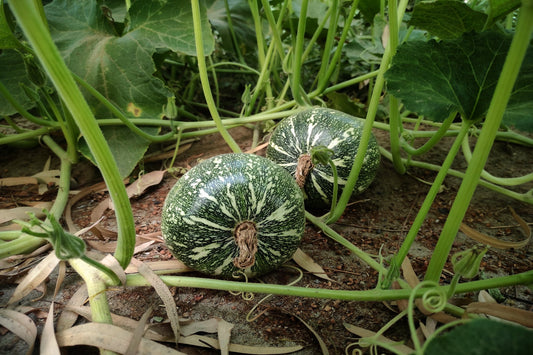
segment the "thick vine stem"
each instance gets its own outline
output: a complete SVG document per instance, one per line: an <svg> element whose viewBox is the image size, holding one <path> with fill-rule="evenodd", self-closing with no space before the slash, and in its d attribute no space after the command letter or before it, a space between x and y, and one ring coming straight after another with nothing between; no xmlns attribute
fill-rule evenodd
<svg viewBox="0 0 533 355"><path fill-rule="evenodd" d="M239 223L235 229L234 234L235 241L239 249L239 255L234 258L233 262L236 267L240 269L244 269L253 266L255 262L255 256L258 249L257 230L254 222L249 221L245 221L240 223Z"/></svg>
<svg viewBox="0 0 533 355"><path fill-rule="evenodd" d="M54 44L50 34L41 16L38 2L30 0L11 1L9 4L20 26L62 99L75 120L93 155L108 187L112 199L116 209L117 221L119 235L115 255L124 269L128 265L133 254L135 243L135 226L129 200L117 167L108 145L96 122L91 110L77 86L58 49Z"/></svg>
<svg viewBox="0 0 533 355"><path fill-rule="evenodd" d="M418 298L423 296L427 289L419 289L414 291L410 289L388 290L373 289L367 290L342 290L322 289L293 286L233 281L208 278L183 276L161 276L161 279L169 286L202 288L231 291L247 292L282 295L357 301L370 301L375 302L391 300L408 299L413 292L415 297ZM496 288L518 285L518 284L527 285L533 283L533 270L531 270L520 274L505 276L483 280L479 280L468 282L458 284L454 293L461 293L477 291L485 289ZM140 274L129 274L127 277L126 286L149 286L149 282ZM437 289L446 294L450 286L438 286Z"/></svg>

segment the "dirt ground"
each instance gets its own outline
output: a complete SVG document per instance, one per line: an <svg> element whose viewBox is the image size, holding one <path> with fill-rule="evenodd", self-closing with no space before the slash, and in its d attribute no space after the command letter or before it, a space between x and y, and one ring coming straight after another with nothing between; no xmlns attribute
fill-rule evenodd
<svg viewBox="0 0 533 355"><path fill-rule="evenodd" d="M358 338L345 329L344 322L376 332L398 313L396 305L379 302L351 302L334 300L273 296L260 305L254 314L262 313L255 321L247 322L246 315L265 295L257 295L251 300L222 291L186 288L172 288L180 316L197 320L219 317L233 324L232 343L277 346L300 345L304 347L298 354L321 354L317 339L302 321L317 332L332 354L343 354L347 346ZM376 255L381 251L386 260L398 250L430 186L420 180L432 181L436 172L410 168L409 174L399 175L388 160L383 159L374 183L345 212L342 218L331 227L367 253ZM333 282L306 273L297 286L346 290L367 290L375 287L378 275L343 247L330 239L309 223L300 248L321 265ZM465 219L470 226L489 235L512 239L524 239L509 210L510 205L526 222L533 223L533 207L480 187L476 192ZM409 255L415 271L421 279L461 181L450 176L445 182L445 189L438 195ZM140 197L131 200L138 235L160 231L160 212L166 195L177 178L167 173L162 182L152 187ZM155 309L153 317L166 317L159 298L150 286L111 290L108 295L111 312L138 320L150 305ZM507 143L495 143L489 162L490 173L503 176L516 176L531 172L533 157L530 149ZM50 153L44 147L21 151L0 146L0 177L31 175L41 170ZM483 259L482 268L485 277L517 273L532 269L533 247L531 242L528 247L518 250L503 251L491 249ZM230 151L217 134L196 140L177 160L177 165L186 168L195 165L198 160ZM17 205L19 201L53 197L54 193L38 197L36 189L2 188L0 195L0 209ZM90 213L106 194L90 194L73 207L73 219L80 228L88 226ZM48 285L49 292L40 301L33 301L41 293L36 291L20 302L42 310L31 314L41 330L53 295L54 275ZM533 308L533 294L524 287L501 288L506 304L529 310ZM82 282L73 270L69 270L59 295L55 299L57 315ZM80 188L99 182L98 172L89 165L79 163L74 174ZM4 329L0 329L0 354L24 350L24 344ZM165 260L173 258L163 243L157 243L136 257L142 260ZM443 161L452 138L447 137L442 143L420 159L437 164ZM403 319L384 334L389 338L410 343L407 321ZM264 282L286 284L296 275L284 269L261 278ZM251 146L251 130L238 128L230 131L245 151ZM14 289L13 279L3 277L0 281L0 304L5 304ZM454 252L477 244L460 232L454 245ZM178 349L189 354L214 354L218 351L183 346ZM477 295L472 293L459 296L453 301L461 306L477 299ZM447 265L441 281L448 284L453 276L451 265ZM387 147L387 132L375 131L380 145ZM162 162L144 163L146 171L163 169ZM109 210L103 224L112 230L114 219L113 214ZM93 348L71 348L68 352L97 353ZM453 167L462 171L467 164L459 157ZM514 188L519 192L533 189L533 183ZM98 240L89 232L83 237L89 240Z"/></svg>

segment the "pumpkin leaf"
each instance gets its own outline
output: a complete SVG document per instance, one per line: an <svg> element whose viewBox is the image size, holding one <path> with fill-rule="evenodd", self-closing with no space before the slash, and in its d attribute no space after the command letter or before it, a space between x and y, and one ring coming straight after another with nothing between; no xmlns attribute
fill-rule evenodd
<svg viewBox="0 0 533 355"><path fill-rule="evenodd" d="M163 115L163 109L172 93L161 80L153 75L156 70L152 57L156 50L164 49L190 55L196 55L190 2L177 0L157 1L134 1L126 16L127 20L123 30L120 34L111 14L96 1L56 0L45 6L45 10L51 34L68 67L129 117L160 119ZM109 126L102 129L122 176L127 176L146 152L149 142L122 126ZM202 18L204 45L206 56L214 50L214 40L204 9ZM86 93L86 98L93 109L97 118L108 118L112 116L104 105ZM83 140L80 143L80 151L94 163L94 159ZM159 128L155 127L143 127L147 133L156 134Z"/></svg>
<svg viewBox="0 0 533 355"><path fill-rule="evenodd" d="M497 354L516 355L529 353L533 345L533 331L523 327L492 320L484 319L475 319L465 324L457 327L444 335L436 337L430 340L425 351L426 355L454 354L461 355L472 354L473 349L480 354Z"/></svg>
<svg viewBox="0 0 533 355"><path fill-rule="evenodd" d="M429 33L442 39L450 39L460 37L463 33L473 31L482 31L487 20L487 14L476 11L462 1L427 1L421 2L415 5L409 25L421 28L427 30Z"/></svg>
<svg viewBox="0 0 533 355"><path fill-rule="evenodd" d="M408 110L418 113L436 121L442 121L454 111L458 111L464 120L473 121L481 120L487 111L511 42L511 37L497 32L484 32L480 33L468 33L455 40L408 41L401 45L393 59L391 67L386 74L387 83L389 92L402 100ZM503 121L520 129L533 129L533 124L526 117L533 107L533 87L531 79L533 75L533 50L529 50L516 83Z"/></svg>
<svg viewBox="0 0 533 355"><path fill-rule="evenodd" d="M520 0L488 0L488 4L489 4L487 12L488 16L487 25L492 24L495 20L499 19L517 9L521 5L522 1Z"/></svg>
<svg viewBox="0 0 533 355"><path fill-rule="evenodd" d="M0 82L16 101L25 109L29 109L34 107L34 102L26 94L22 86L34 87L27 73L22 54L14 50L5 49L0 52L0 66L3 70L0 70ZM4 115L8 116L17 113L17 110L5 99L4 95L0 94L0 115Z"/></svg>

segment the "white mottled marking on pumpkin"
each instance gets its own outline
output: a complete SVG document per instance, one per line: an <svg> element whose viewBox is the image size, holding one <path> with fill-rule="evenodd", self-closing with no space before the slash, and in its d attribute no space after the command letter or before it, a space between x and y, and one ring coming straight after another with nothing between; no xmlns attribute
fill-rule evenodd
<svg viewBox="0 0 533 355"><path fill-rule="evenodd" d="M220 248L221 244L219 243L212 243L210 244L196 247L190 250L189 258L193 260L198 260L203 258L209 255L212 251L217 249Z"/></svg>
<svg viewBox="0 0 533 355"><path fill-rule="evenodd" d="M283 221L287 219L290 215L290 214L297 206L290 201L285 201L284 203L268 216L262 221L258 223L258 228L261 224L261 222L276 221ZM287 205L292 205L290 208L287 208Z"/></svg>
<svg viewBox="0 0 533 355"><path fill-rule="evenodd" d="M242 220L242 215L241 217L240 211L237 205L236 197L231 191L231 184L227 183L229 184L226 184L226 197L230 199L229 200L234 211L234 212L238 215L233 217L237 220Z"/></svg>
<svg viewBox="0 0 533 355"><path fill-rule="evenodd" d="M233 258L229 257L230 258L226 258L222 264L213 271L214 275L218 275L222 274L223 270L227 267L228 264L233 263Z"/></svg>
<svg viewBox="0 0 533 355"><path fill-rule="evenodd" d="M191 215L191 216L183 218L183 221L187 223L188 224L193 225L198 223L203 224L212 228L221 230L225 231L229 231L233 229L213 222L209 220L204 218Z"/></svg>
<svg viewBox="0 0 533 355"><path fill-rule="evenodd" d="M323 179L333 184L334 183L334 179L333 175L331 175L325 172L324 172L317 169L316 168L315 173L318 175ZM347 180L337 177L337 181L338 185L345 185L347 181ZM317 185L318 187L318 182Z"/></svg>
<svg viewBox="0 0 533 355"><path fill-rule="evenodd" d="M207 193L204 189L200 189L199 194L199 198L203 198L207 199L216 203L217 201L215 197Z"/></svg>
<svg viewBox="0 0 533 355"><path fill-rule="evenodd" d="M329 200L328 196L327 196L318 182L315 175L311 175L311 181L315 189L320 195L321 196L326 199ZM318 173L320 172L316 171L314 172L320 174Z"/></svg>

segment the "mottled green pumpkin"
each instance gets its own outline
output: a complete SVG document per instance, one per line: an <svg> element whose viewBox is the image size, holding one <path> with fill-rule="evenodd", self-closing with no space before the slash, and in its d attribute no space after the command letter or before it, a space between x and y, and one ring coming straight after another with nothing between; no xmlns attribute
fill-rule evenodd
<svg viewBox="0 0 533 355"><path fill-rule="evenodd" d="M175 257L193 269L210 275L230 277L241 271L248 276L258 276L274 270L291 258L298 247L304 230L305 216L303 194L288 172L268 159L251 154L240 154L235 153L216 156L200 163L179 179L167 196L162 213L162 233L167 245Z"/></svg>
<svg viewBox="0 0 533 355"><path fill-rule="evenodd" d="M334 152L331 157L338 174L338 191L340 196L345 185L358 150L363 128L363 121L340 111L326 108L312 108L283 119L277 126L272 134L266 154L268 158L284 168L295 178L301 178L297 172L299 162L304 157L309 156L312 148L322 146ZM307 167L305 176L300 184L304 192L306 208L326 208L330 206L333 194L334 180L331 167L327 164L317 164ZM378 144L373 134L370 139L362 167L352 195L356 195L367 189L374 179L380 163L380 154Z"/></svg>

